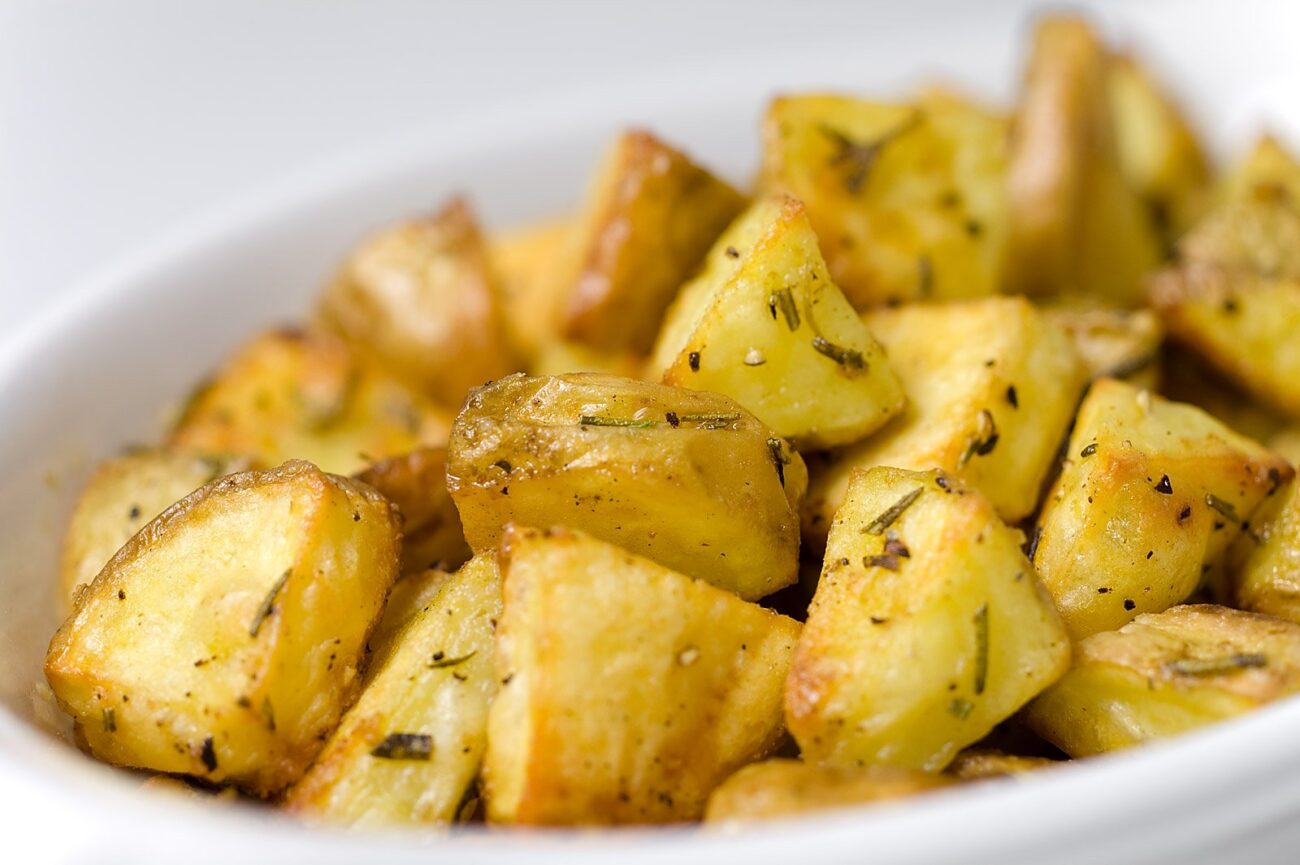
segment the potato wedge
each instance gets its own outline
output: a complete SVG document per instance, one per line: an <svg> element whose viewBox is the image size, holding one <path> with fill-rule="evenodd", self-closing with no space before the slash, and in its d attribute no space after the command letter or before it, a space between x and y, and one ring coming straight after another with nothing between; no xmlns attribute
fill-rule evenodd
<svg viewBox="0 0 1300 865"><path fill-rule="evenodd" d="M275 469L236 474L206 485L168 509L131 539L94 580L51 643L44 671L61 707L75 719L92 754L108 763L233 783L260 796L276 793L301 775L358 691L358 667L368 634L378 619L398 565L398 525L389 503L371 489L297 461Z"/></svg>
<svg viewBox="0 0 1300 865"><path fill-rule="evenodd" d="M1101 307L1058 305L1044 309L1045 316L1069 335L1079 356L1083 359L1092 379L1107 377L1121 379L1140 387L1156 388L1160 379L1160 352L1164 331L1157 316L1149 310L1129 310Z"/></svg>
<svg viewBox="0 0 1300 865"><path fill-rule="evenodd" d="M90 582L121 547L145 525L174 503L205 484L222 476L247 469L250 463L246 458L203 454L191 451L148 448L130 451L100 463L78 499L64 537L61 560L61 611L65 616L70 613L80 588Z"/></svg>
<svg viewBox="0 0 1300 865"><path fill-rule="evenodd" d="M476 220L466 202L458 197L433 216L408 221L368 237L353 251L319 300L317 316L323 326L346 340L359 352L371 356L418 391L453 409L458 408L471 388L521 368L507 339L496 287Z"/></svg>
<svg viewBox="0 0 1300 865"><path fill-rule="evenodd" d="M1014 290L1029 294L1081 295L1119 306L1137 306L1142 298L1141 278L1161 260L1161 244L1145 206L1123 176L1106 90L1106 55L1091 26L1078 17L1055 15L1041 19L1035 32L1015 119L1009 159L1008 180L1011 213L1009 283Z"/></svg>
<svg viewBox="0 0 1300 865"><path fill-rule="evenodd" d="M748 822L903 798L951 786L953 782L941 775L889 766L849 767L819 766L790 759L772 759L744 767L722 783L709 798L705 816L706 823L727 823Z"/></svg>
<svg viewBox="0 0 1300 865"><path fill-rule="evenodd" d="M624 132L613 144L595 178L578 236L569 296L560 331L565 337L608 352L649 352L661 321L679 287L699 264L716 238L746 204L741 194L678 151L645 131Z"/></svg>
<svg viewBox="0 0 1300 865"><path fill-rule="evenodd" d="M942 770L962 748L979 740L1067 670L1070 646L1059 615L1023 553L1021 532L1003 525L987 498L944 473L878 468L855 473L828 540L822 576L786 682L786 723L806 760L831 765L892 765L932 771Z"/></svg>
<svg viewBox="0 0 1300 865"><path fill-rule="evenodd" d="M475 391L454 424L447 478L471 547L480 554L495 548L507 523L570 526L753 600L794 582L797 575L799 506L808 481L802 459L776 434L726 396L594 374L573 374L547 378L512 376Z"/></svg>
<svg viewBox="0 0 1300 865"><path fill-rule="evenodd" d="M1237 715L1300 690L1300 624L1212 605L1184 605L1156 614L1144 614L1119 629L1098 633L1078 642L1071 671L1028 706L1025 714L1032 729L1073 757L1086 757L1170 736Z"/></svg>
<svg viewBox="0 0 1300 865"><path fill-rule="evenodd" d="M707 257L703 273L685 286L666 318L651 364L666 384L721 393L733 398L798 447L821 448L852 443L878 428L900 411L905 401L902 388L879 344L830 278L802 204L791 198L761 199L724 233Z"/></svg>
<svg viewBox="0 0 1300 865"><path fill-rule="evenodd" d="M402 575L408 575L432 568L454 570L470 558L471 552L464 536L459 514L447 488L446 470L447 456L445 447L417 449L405 454L378 461L356 475L357 479L373 487L398 507L402 520Z"/></svg>
<svg viewBox="0 0 1300 865"><path fill-rule="evenodd" d="M774 99L764 116L761 186L766 193L792 196L804 202L832 278L857 309L906 300L980 297L997 292L1003 281L1009 222L1006 191L1007 119L950 96L924 96L914 105L882 104L831 94L803 94Z"/></svg>
<svg viewBox="0 0 1300 865"><path fill-rule="evenodd" d="M382 615L375 627L368 642L368 659L364 665L364 674L367 681L380 669L398 645L398 638L405 627L421 613L437 596L454 572L433 568L399 577L392 586Z"/></svg>
<svg viewBox="0 0 1300 865"><path fill-rule="evenodd" d="M918 470L941 468L982 491L1008 522L1019 521L1034 511L1043 485L1089 375L1066 334L1023 298L993 298L962 303L908 306L866 314L868 328L878 336L910 399L904 413L872 438L831 454L823 467L813 473L804 513L804 538L815 547L820 544L844 498L853 469L883 465Z"/></svg>
<svg viewBox="0 0 1300 865"><path fill-rule="evenodd" d="M1113 54L1107 60L1105 75L1107 96L1120 171L1126 182L1142 198L1167 246L1174 241L1195 222L1205 201L1209 176L1208 163L1196 136L1182 112L1143 64L1131 55Z"/></svg>
<svg viewBox="0 0 1300 865"><path fill-rule="evenodd" d="M346 474L361 470L376 460L408 452L419 446L445 444L450 424L450 415L354 354L342 342L323 334L284 329L261 334L242 347L211 380L194 392L170 436L171 447L250 455L262 464L275 465L290 459L305 459L328 471Z"/></svg>
<svg viewBox="0 0 1300 865"><path fill-rule="evenodd" d="M560 320L571 284L564 279L570 263L577 259L580 223L576 217L564 216L494 235L488 239L488 257L499 292L499 299L508 335L518 355L531 362L546 345L559 339Z"/></svg>
<svg viewBox="0 0 1300 865"><path fill-rule="evenodd" d="M781 735L781 687L799 631L799 623L578 532L511 528L503 538L501 560L505 605L497 633L496 664L503 686L489 713L489 744L484 768L489 821L531 824L598 824L671 822L700 819L710 791L739 767L773 751Z"/></svg>
<svg viewBox="0 0 1300 865"><path fill-rule="evenodd" d="M1196 589L1258 506L1294 474L1288 462L1262 445L1236 433L1193 406L1174 403L1110 378L1096 382L1082 404L1066 452L1065 464L1037 520L1033 560L1075 639L1120 627L1140 614L1159 612L1185 600Z"/></svg>
<svg viewBox="0 0 1300 865"><path fill-rule="evenodd" d="M494 556L475 558L445 582L438 593L399 634L396 647L345 716L306 775L287 793L286 808L302 816L355 826L449 823L458 819L463 803L476 797L476 779L486 745L488 707L499 685L493 667L493 633L501 608L501 583Z"/></svg>
<svg viewBox="0 0 1300 865"><path fill-rule="evenodd" d="M1064 761L1045 758L1009 754L999 751L974 748L961 751L947 769L947 773L963 781L971 781L1021 775L1041 769L1065 765Z"/></svg>

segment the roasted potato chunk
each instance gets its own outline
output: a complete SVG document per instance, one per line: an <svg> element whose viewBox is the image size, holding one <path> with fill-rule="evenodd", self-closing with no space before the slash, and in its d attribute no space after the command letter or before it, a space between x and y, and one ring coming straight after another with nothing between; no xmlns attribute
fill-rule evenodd
<svg viewBox="0 0 1300 865"><path fill-rule="evenodd" d="M490 711L485 776L489 821L534 824L595 824L672 822L699 819L711 790L737 768L774 750L781 734L781 687L800 628L797 622L578 532L511 528L503 539L501 561L505 605L497 632L496 664L503 686Z"/></svg>
<svg viewBox="0 0 1300 865"><path fill-rule="evenodd" d="M941 467L987 495L1004 519L1016 522L1034 512L1042 486L1087 380L1087 369L1075 353L1069 337L1022 298L992 298L964 303L908 306L866 314L868 328L879 337L910 401L901 416L872 438L831 454L823 467L813 475L804 514L804 536L815 545L823 539L845 495L853 469L886 466L918 470Z"/></svg>
<svg viewBox="0 0 1300 865"><path fill-rule="evenodd" d="M1070 672L1027 707L1027 720L1039 734L1073 757L1094 755L1177 734L1242 713L1300 690L1300 624L1212 605L1184 605L1156 614L1143 614L1118 630L1097 633L1078 643Z"/></svg>
<svg viewBox="0 0 1300 865"><path fill-rule="evenodd" d="M247 469L249 460L239 457L208 455L190 451L151 448L130 451L100 463L78 499L64 538L61 562L62 613L71 612L78 590L92 580L120 548L146 524L168 507L203 485L222 476Z"/></svg>
<svg viewBox="0 0 1300 865"><path fill-rule="evenodd" d="M950 96L930 95L911 105L882 104L827 93L776 98L769 106L763 122L762 188L768 193L794 196L805 204L832 278L857 309L906 300L969 298L997 293L1003 281L1009 218L1006 193L1007 119Z"/></svg>
<svg viewBox="0 0 1300 865"><path fill-rule="evenodd" d="M394 582L382 615L369 639L370 657L365 670L367 678L371 678L381 668L398 644L398 637L404 628L432 603L454 572L436 568L431 568L424 571L402 576Z"/></svg>
<svg viewBox="0 0 1300 865"><path fill-rule="evenodd" d="M1232 605L1242 609L1275 616L1300 623L1300 485L1292 478L1258 509L1230 549L1228 571ZM1293 428L1274 438L1270 444L1294 466L1300 461L1300 434Z"/></svg>
<svg viewBox="0 0 1300 865"><path fill-rule="evenodd" d="M458 408L471 388L520 369L509 344L483 240L473 215L463 199L455 199L436 215L403 223L368 238L350 256L320 299L317 315L323 326L344 338L359 351L372 357L419 391L452 408Z"/></svg>
<svg viewBox="0 0 1300 865"><path fill-rule="evenodd" d="M661 320L679 287L698 265L717 236L745 206L741 194L678 151L643 130L622 134L611 147L596 177L578 235L568 304L563 316L561 332L566 337L609 352L629 351L644 354L651 349Z"/></svg>
<svg viewBox="0 0 1300 865"><path fill-rule="evenodd" d="M1145 67L1130 55L1111 55L1106 66L1106 90L1120 171L1126 182L1143 200L1167 243L1176 239L1195 221L1206 197L1209 174L1207 161L1195 134L1180 110Z"/></svg>
<svg viewBox="0 0 1300 865"><path fill-rule="evenodd" d="M44 671L61 707L75 718L90 752L108 763L234 783L259 795L273 794L299 778L358 691L358 667L369 632L378 619L398 565L398 525L388 503L368 486L322 472L306 462L290 462L274 470L240 473L210 483L174 505L140 531L100 572L51 643Z"/></svg>
<svg viewBox="0 0 1300 865"><path fill-rule="evenodd" d="M576 260L580 223L577 218L565 216L490 236L488 243L488 258L499 289L499 299L508 335L518 354L531 361L550 342L557 340L561 314L571 286L564 278L569 262Z"/></svg>
<svg viewBox="0 0 1300 865"><path fill-rule="evenodd" d="M797 513L808 480L802 459L778 436L728 397L595 374L575 374L546 378L513 375L474 392L454 424L447 478L471 547L480 554L495 548L508 521L536 525L565 524L754 600L796 581L799 537Z"/></svg>
<svg viewBox="0 0 1300 865"><path fill-rule="evenodd" d="M169 443L174 447L249 455L263 464L275 465L289 459L305 459L328 471L344 474L361 470L373 461L411 451L420 445L444 445L450 424L449 415L353 353L342 342L325 335L286 329L266 333L250 341L210 380L193 394L172 432Z"/></svg>
<svg viewBox="0 0 1300 865"><path fill-rule="evenodd" d="M1070 648L1060 617L1021 549L1022 533L1003 524L988 499L941 471L915 472L883 467L855 473L828 540L822 576L786 682L786 722L807 760L830 765L893 765L932 771L942 770L962 748L977 741L1067 670Z"/></svg>
<svg viewBox="0 0 1300 865"><path fill-rule="evenodd" d="M1300 202L1300 162L1275 138L1269 134L1260 137L1244 159L1232 169L1220 186L1217 197L1219 201L1246 200L1263 196L1276 196L1295 202Z"/></svg>
<svg viewBox="0 0 1300 865"><path fill-rule="evenodd" d="M379 461L358 474L357 478L377 490L398 507L402 521L402 575L408 575L435 567L447 570L457 568L470 558L471 552L465 540L459 514L447 488L446 470L447 456L445 447L417 449L406 454Z"/></svg>
<svg viewBox="0 0 1300 865"><path fill-rule="evenodd" d="M1080 409L1066 452L1065 465L1044 506L1035 529L1034 560L1074 639L1120 627L1141 613L1160 612L1184 600L1198 587L1205 572L1216 563L1258 506L1294 474L1285 460L1262 445L1236 433L1193 406L1173 403L1113 379L1096 381Z"/></svg>
<svg viewBox="0 0 1300 865"><path fill-rule="evenodd" d="M1141 299L1141 278L1161 260L1161 245L1145 206L1123 176L1106 89L1106 55L1093 30L1081 19L1069 16L1053 16L1042 19L1036 29L1015 120L1009 158L1008 179L1011 215L1009 281L1012 288L1023 293L1081 295L1119 306L1136 306Z"/></svg>
<svg viewBox="0 0 1300 865"><path fill-rule="evenodd" d="M666 320L650 367L663 372L663 383L729 395L797 446L816 448L852 443L878 428L902 408L906 397L879 344L830 278L802 204L788 197L761 200L725 232L709 254L703 273L684 287Z"/></svg>
<svg viewBox="0 0 1300 865"><path fill-rule="evenodd" d="M972 748L961 752L947 769L947 773L963 781L970 781L1026 774L1041 769L1063 765L1064 761L1046 758L1008 754L1000 751Z"/></svg>
<svg viewBox="0 0 1300 865"><path fill-rule="evenodd" d="M309 771L287 795L286 807L302 815L356 826L371 825L448 823L458 818L462 803L474 798L478 771L486 745L488 707L499 685L493 669L493 629L501 608L501 582L493 556L476 558L446 581L436 596L397 637L397 646L345 717Z"/></svg>
<svg viewBox="0 0 1300 865"><path fill-rule="evenodd" d="M772 759L745 767L722 783L709 798L705 818L708 823L748 822L903 798L950 786L954 782L940 775L890 766L848 767L819 766L790 759Z"/></svg>
<svg viewBox="0 0 1300 865"><path fill-rule="evenodd" d="M1119 378L1137 386L1155 388L1160 380L1160 352L1164 331L1157 316L1149 310L1127 310L1112 308L1067 306L1047 307L1045 316L1069 335L1078 354L1083 360L1092 378Z"/></svg>

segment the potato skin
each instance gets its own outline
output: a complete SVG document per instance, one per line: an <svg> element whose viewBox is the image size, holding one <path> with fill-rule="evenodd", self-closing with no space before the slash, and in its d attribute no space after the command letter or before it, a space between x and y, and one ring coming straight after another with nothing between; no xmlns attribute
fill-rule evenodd
<svg viewBox="0 0 1300 865"><path fill-rule="evenodd" d="M222 476L247 469L250 461L242 457L214 455L161 448L133 450L100 463L78 499L64 536L61 558L61 613L70 614L80 587L90 583L109 560L140 529L169 506L205 484Z"/></svg>
<svg viewBox="0 0 1300 865"><path fill-rule="evenodd" d="M806 760L836 766L889 765L941 771L960 749L979 740L1067 670L1070 648L1060 617L1021 549L1022 534L1002 523L985 497L942 472L914 472L882 467L855 473L828 540L823 571L786 683L786 723Z"/></svg>
<svg viewBox="0 0 1300 865"><path fill-rule="evenodd" d="M951 786L953 782L940 775L888 766L857 768L819 766L790 759L772 759L747 766L727 779L710 796L705 816L705 823L751 822L903 798Z"/></svg>
<svg viewBox="0 0 1300 865"><path fill-rule="evenodd" d="M763 121L762 192L795 197L805 204L833 280L857 309L913 300L971 298L996 293L1003 280L1008 224L1005 187L1007 120L947 94L930 94L909 105L874 103L841 95L813 93L779 97L769 105Z"/></svg>
<svg viewBox="0 0 1300 865"><path fill-rule="evenodd" d="M1199 586L1207 566L1214 566L1258 506L1294 473L1286 461L1258 443L1237 434L1194 407L1170 402L1113 379L1096 382L1082 405L1067 448L1065 464L1037 520L1034 561L1075 640L1121 626L1141 613L1159 612L1186 599Z"/></svg>
<svg viewBox="0 0 1300 865"><path fill-rule="evenodd" d="M755 600L797 579L798 509L808 480L801 458L771 430L726 396L595 374L572 374L554 377L510 376L474 392L456 421L449 450L448 483L471 547L479 554L494 549L507 522L537 525L564 524Z"/></svg>
<svg viewBox="0 0 1300 865"><path fill-rule="evenodd" d="M821 544L844 497L854 469L887 466L916 470L941 468L981 491L1010 523L1031 515L1087 380L1087 370L1074 351L1069 337L1023 298L990 298L951 304L917 304L865 314L868 327L879 338L908 395L909 405L891 424L867 440L832 453L814 469L803 517L804 539L815 548Z"/></svg>
<svg viewBox="0 0 1300 865"><path fill-rule="evenodd" d="M820 448L851 443L877 429L900 411L906 398L883 350L830 277L802 204L792 198L761 199L727 230L710 251L703 272L683 288L666 319L650 366L661 370L663 383L726 394L747 408L798 448Z"/></svg>
<svg viewBox="0 0 1300 865"><path fill-rule="evenodd" d="M422 393L451 408L458 408L470 389L492 379L516 371L519 365L509 344L483 239L467 202L456 197L435 215L406 222L367 237L350 255L319 300L317 315L322 325L380 363Z"/></svg>
<svg viewBox="0 0 1300 865"><path fill-rule="evenodd" d="M74 717L91 753L108 763L233 783L260 796L273 794L299 777L358 690L358 667L367 638L398 568L397 521L387 502L368 487L297 461L275 469L237 474L209 483L162 513L123 547L82 595L74 613L54 635L44 672L62 708Z"/></svg>
<svg viewBox="0 0 1300 865"><path fill-rule="evenodd" d="M500 576L493 557L479 557L445 580L434 598L422 607L396 638L396 643L307 773L287 795L285 807L306 818L356 826L450 823L458 819L462 802L474 795L474 784L486 745L488 707L499 686L493 668L493 629L501 608ZM430 752L419 760L375 755L393 733L429 737Z"/></svg>
<svg viewBox="0 0 1300 865"><path fill-rule="evenodd" d="M700 819L711 790L742 765L774 751L781 734L781 686L799 631L799 623L593 538L564 529L541 530L509 527L502 542L501 562L505 608L497 629L496 664L502 687L490 710L485 776L489 821L542 825L580 825L677 822Z"/></svg>
<svg viewBox="0 0 1300 865"><path fill-rule="evenodd" d="M172 447L248 455L266 466L292 459L305 459L328 471L344 474L359 471L375 460L408 452L421 445L444 445L451 420L446 413L349 350L344 343L326 334L285 328L260 334L241 347L214 377L194 391L168 440Z"/></svg>
<svg viewBox="0 0 1300 865"><path fill-rule="evenodd" d="M470 558L471 552L465 540L459 514L447 488L446 475L447 454L444 447L417 449L405 454L376 462L356 475L357 479L375 489L397 506L402 518L402 575L417 573L432 567L453 571Z"/></svg>
<svg viewBox="0 0 1300 865"><path fill-rule="evenodd" d="M1215 721L1232 717L1300 690L1300 624L1212 605L1175 606L1162 613L1141 615L1118 630L1098 633L1078 642L1071 672L1027 707L1026 718L1035 731L1073 757L1090 756L1185 732Z"/></svg>
<svg viewBox="0 0 1300 865"><path fill-rule="evenodd" d="M622 134L608 151L591 191L577 241L577 266L561 327L563 336L609 352L628 351L643 354L651 349L661 320L679 287L700 262L716 237L744 207L744 198L736 190L646 131L634 130Z"/></svg>

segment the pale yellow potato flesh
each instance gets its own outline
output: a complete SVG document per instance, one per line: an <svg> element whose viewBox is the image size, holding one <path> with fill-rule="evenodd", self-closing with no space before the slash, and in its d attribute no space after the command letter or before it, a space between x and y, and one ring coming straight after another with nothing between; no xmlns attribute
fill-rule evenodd
<svg viewBox="0 0 1300 865"><path fill-rule="evenodd" d="M575 259L581 222L574 216L561 216L490 235L488 239L487 254L499 293L499 300L508 335L516 353L531 364L546 347L559 339L560 316L571 285L566 282L567 263Z"/></svg>
<svg viewBox="0 0 1300 865"><path fill-rule="evenodd" d="M363 649L397 571L399 541L396 514L373 489L299 461L275 469L242 473L214 481L172 506L133 537L83 593L75 611L53 638L44 670L60 706L74 718L91 753L109 763L232 783L259 795L272 795L299 778L357 694Z"/></svg>
<svg viewBox="0 0 1300 865"><path fill-rule="evenodd" d="M786 683L786 723L807 761L840 766L889 765L931 771L942 770L961 749L978 741L1068 669L1070 646L1061 619L1022 550L1023 534L1002 523L988 499L945 473L878 468L855 473L828 540L823 571Z"/></svg>
<svg viewBox="0 0 1300 865"><path fill-rule="evenodd" d="M799 623L591 537L564 529L542 530L511 527L503 540L501 560L505 607L497 628L496 663L502 687L489 712L488 747L484 770L489 820L498 823L581 825L691 821L702 818L709 793L736 769L773 751L781 737L781 688L799 631Z"/></svg>

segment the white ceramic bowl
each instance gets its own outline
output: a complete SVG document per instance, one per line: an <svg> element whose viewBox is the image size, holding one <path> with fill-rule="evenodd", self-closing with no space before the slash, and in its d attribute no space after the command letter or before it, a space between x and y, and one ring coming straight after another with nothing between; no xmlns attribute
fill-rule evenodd
<svg viewBox="0 0 1300 865"><path fill-rule="evenodd" d="M976 863L1281 860L1300 843L1300 700L1180 740L1019 780L995 781L915 801L778 823L739 834L691 829L589 833L468 832L448 838L412 835L365 836L306 828L253 809L196 805L138 791L138 779L97 766L45 731L50 708L38 696L39 662L55 625L52 597L59 534L70 504L94 461L124 444L154 437L164 409L254 329L300 316L331 266L360 232L402 214L428 208L451 191L466 191L496 224L521 221L572 206L603 139L623 122L645 123L739 180L754 166L756 121L764 99L776 90L829 85L882 93L940 72L994 97L1011 91L1019 61L1019 29L957 6L947 16L891 16L887 33L844 35L811 50L678 66L636 79L599 82L556 99L514 106L382 145L307 175L175 233L74 293L0 352L0 697L0 850L56 861L345 863L378 860L410 864L449 854L464 862L606 862L742 860L755 865L803 859L820 862ZM1154 4L1111 14L1113 30L1136 37L1177 85L1220 148L1261 124L1295 128L1296 60L1278 34L1297 32L1262 4L1225 6Z"/></svg>

